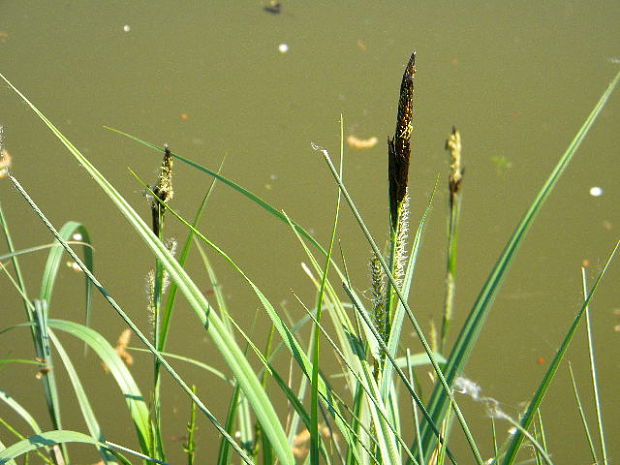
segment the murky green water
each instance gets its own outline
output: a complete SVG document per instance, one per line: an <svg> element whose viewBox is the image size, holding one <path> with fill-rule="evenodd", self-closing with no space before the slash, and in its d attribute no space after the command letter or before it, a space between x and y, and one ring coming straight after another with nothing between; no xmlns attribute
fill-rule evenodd
<svg viewBox="0 0 620 465"><path fill-rule="evenodd" d="M127 167L151 181L159 163L158 155L101 127L113 126L179 152L215 170L225 156L224 174L288 213L324 241L328 238L336 190L325 164L310 147L311 140L336 154L339 146L339 117L344 114L346 136L377 137L380 143L368 150L345 149L346 180L373 233L380 238L386 231L386 137L393 132L398 85L410 52L417 49L416 106L412 167L413 221L417 223L438 174L444 183L448 160L442 144L454 123L462 132L466 170L457 285L457 309L462 320L515 225L618 68L620 6L616 1L521 3L480 2L439 6L409 2L359 2L346 6L323 2L284 2L281 15L266 14L259 2L55 2L0 2L0 71L22 90L146 216L150 211ZM597 274L619 236L618 196L620 96L615 94L535 224L499 296L466 373L515 416L522 402L530 397L580 304L580 264L587 259L590 273ZM125 309L146 329L144 278L153 261L118 213L50 133L4 85L0 90L0 120L13 161L13 172L57 227L71 219L87 224L96 246L96 273ZM217 187L202 229L237 261L274 302L281 302L295 319L304 314L293 294L312 304L312 288L299 266L305 257L289 230L225 186ZM619 324L618 265L614 265L594 302L592 316L610 457L620 456L615 437L620 429L617 401ZM444 293L447 194L441 185L421 252L412 302L422 322L438 321ZM557 463L588 463L587 451L564 364L543 407L548 442ZM92 356L78 364L110 440L134 446L126 411L109 376L103 375ZM221 259L213 258L233 312L261 345L267 328L258 303L238 276ZM5 179L0 179L0 198L18 248L49 242L49 235ZM222 367L214 349L183 304L177 310L170 349ZM0 387L34 410L47 430L39 384L30 367L14 366L2 368ZM339 232L350 270L359 291L368 288L366 272L369 248L346 211ZM177 163L175 207L191 217L211 179ZM81 277L68 269L62 272L51 311L54 318L81 319ZM223 415L230 391L212 377L179 365L181 372L202 386L199 392L218 415ZM167 382L167 437L183 436L189 401ZM591 405L584 335L581 331L569 353L585 401ZM23 321L21 303L7 279L0 280L2 327ZM491 434L483 406L463 398L462 405L480 436L483 455L491 453ZM31 358L30 340L23 329L1 336L0 357ZM98 296L92 324L113 342L122 328L120 320ZM21 260L32 297L36 296L45 255L39 254ZM213 428L204 421L199 432L199 459L210 461L217 447ZM138 355L135 368L146 390L151 366L147 357ZM66 427L85 430L78 412L66 412ZM170 442L172 462L181 463L181 442ZM80 461L96 461L94 453L85 448ZM183 238L182 229L171 222L169 232ZM196 256L189 269L201 274L201 265ZM0 438L6 445L14 440L3 428ZM82 347L67 339L68 348L79 354ZM598 198L589 194L595 185L604 191ZM469 463L469 454L460 451L462 463ZM64 405L70 410L71 396L66 394ZM198 278L208 292L208 278Z"/></svg>

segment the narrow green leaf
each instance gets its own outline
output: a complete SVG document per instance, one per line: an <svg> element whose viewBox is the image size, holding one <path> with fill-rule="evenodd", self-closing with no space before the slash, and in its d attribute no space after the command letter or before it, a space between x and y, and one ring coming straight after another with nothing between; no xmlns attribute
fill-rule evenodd
<svg viewBox="0 0 620 465"><path fill-rule="evenodd" d="M465 419L453 396L452 391L445 378L442 370L433 356L433 352L426 338L418 321L402 293L399 286L368 228L347 189L336 171L328 151L312 144L313 148L321 152L335 180L338 184L359 226L370 245L377 259L380 263L398 299L404 308L424 349L428 356L439 381L438 385L448 396L465 435L477 465L483 465L483 461L477 446ZM429 427L434 438L439 436L436 426L420 402L419 404L428 422L424 425ZM401 369L399 376L407 386L408 381ZM409 389L410 394L419 402L419 398L413 389ZM349 291L349 296L353 299L353 294Z"/></svg>
<svg viewBox="0 0 620 465"><path fill-rule="evenodd" d="M582 318L586 314L586 309L599 286L612 261L620 249L620 240L616 245L609 257L603 269L597 278L588 295L573 321L548 368L535 393L529 404L526 412L521 419L520 427L513 437L502 463L505 465L512 465L516 459L516 456L522 444L525 434L530 427L551 383L568 348Z"/></svg>
<svg viewBox="0 0 620 465"><path fill-rule="evenodd" d="M568 366L569 371L574 394L581 421L584 428L584 432L587 440L591 455L592 463L597 464L599 462L593 440L590 431L586 417L579 394L575 378L570 360Z"/></svg>
<svg viewBox="0 0 620 465"><path fill-rule="evenodd" d="M48 447L56 445L68 443L81 443L92 444L96 446L100 445L96 440L89 436L75 431L53 430L35 435L20 441L8 447L0 452L0 465L2 465L17 458L22 455L35 450L41 447Z"/></svg>
<svg viewBox="0 0 620 465"><path fill-rule="evenodd" d="M63 255L65 251L62 247L53 247L49 252L46 264L44 268L39 296L39 299L47 301L49 307L51 304L54 287ZM67 241L71 239L78 240L83 244L83 248L84 262L92 273L93 271L93 251L88 230L83 224L73 221L69 221L63 225L59 231L60 236ZM92 301L92 284L85 276L86 308L86 316L87 326L89 320ZM80 239L75 239L76 235Z"/></svg>
<svg viewBox="0 0 620 465"><path fill-rule="evenodd" d="M0 73L0 76L28 105L65 146L78 162L89 173L131 225L134 230L161 262L186 298L189 304L213 340L215 345L234 374L249 400L267 436L271 441L277 456L284 465L294 465L294 458L286 439L284 431L273 406L248 362L240 349L231 338L223 326L222 322L198 287L167 249L124 198L107 180L53 124L17 89ZM171 371L172 367L162 358L158 357L166 369ZM93 279L92 273L83 268L86 274ZM81 260L75 255L76 262L84 266ZM187 385L184 385L186 392L192 392ZM12 182L17 186L15 178L11 176ZM146 338L142 341L152 347ZM55 236L60 240L61 236Z"/></svg>
<svg viewBox="0 0 620 465"><path fill-rule="evenodd" d="M598 384L598 380L594 350L594 341L590 319L590 309L586 304L585 313L588 348L588 353L590 364L590 372L592 384L592 389L594 397L594 403L597 419L597 424L603 465L609 463L603 424L601 402ZM586 274L586 270L582 266L582 281L583 295L584 299L587 299L588 293Z"/></svg>
<svg viewBox="0 0 620 465"><path fill-rule="evenodd" d="M255 194L217 172L211 170L189 159L178 154L173 153L173 157L186 164L217 179L223 183L229 186L250 200L258 205L269 213L285 223L289 224L289 221L283 213ZM104 128L126 137L150 148L161 153L163 148L122 131L111 127L104 126ZM308 240L326 256L327 252L314 238L314 237L297 223L293 221L294 226L297 231Z"/></svg>
<svg viewBox="0 0 620 465"><path fill-rule="evenodd" d="M181 216L173 209L167 206L168 212L176 217L187 227L193 229L196 237L207 244L227 261L246 281L250 286L281 336L283 341L302 370L305 376L309 377L312 370L312 363L308 358L294 335L284 322L271 303L258 287L228 255L192 226ZM347 436L348 432L337 404L333 403L333 395L322 377L319 377L319 387L321 395L329 410L334 414L336 422L342 434ZM149 187L141 181L144 187ZM257 407L253 402L252 407Z"/></svg>
<svg viewBox="0 0 620 465"><path fill-rule="evenodd" d="M8 407L12 409L15 412L28 424L35 434L39 434L42 430L32 415L12 396L5 391L0 389L0 400L6 403Z"/></svg>
<svg viewBox="0 0 620 465"><path fill-rule="evenodd" d="M448 364L444 372L445 378L449 385L463 372L497 294L507 273L508 269L520 246L542 206L555 186L610 97L620 79L620 71L609 85L553 170L509 240L490 274L464 324L448 359ZM449 405L450 397L444 387L438 385L434 390L429 403L428 409L436 422L441 422ZM435 441L435 437L428 426L424 424L422 432L427 457Z"/></svg>
<svg viewBox="0 0 620 465"><path fill-rule="evenodd" d="M65 430L53 430L38 434L22 440L8 447L0 452L0 465L7 463L22 455L35 450L41 447L53 447L70 443L81 443L121 450L136 456L142 459L163 465L170 465L165 462L160 461L120 445L108 441L101 443L89 436L80 432ZM123 460L123 463L128 464L127 460Z"/></svg>
<svg viewBox="0 0 620 465"><path fill-rule="evenodd" d="M128 316L96 278L88 269L77 255L58 233L57 231L30 197L21 185L13 176L9 175L9 179L54 236L58 240L59 240L67 252L111 306L117 312L138 338L151 352L159 361L169 373L176 383L178 383L183 390L196 404L202 412L222 435L227 438L231 445L240 455L243 461L250 465L253 463L244 451L237 445L235 441L222 427L219 422L201 400L195 395L187 384L178 374L162 355L158 352L148 339Z"/></svg>
<svg viewBox="0 0 620 465"><path fill-rule="evenodd" d="M30 307L30 301L21 270L17 257L12 257L11 260L14 267L17 283L17 287L22 296L22 300L28 321L33 321L33 316ZM0 203L0 221L5 236L8 249L11 253L15 252L15 249L6 218ZM33 340L34 342L34 326L31 328ZM4 270L4 265L1 266ZM0 263L4 260L3 258Z"/></svg>
<svg viewBox="0 0 620 465"><path fill-rule="evenodd" d="M105 438L87 395L84 390L80 379L70 358L64 348L51 329L48 328L49 336L55 347L58 354L64 365L75 392L82 415L93 439L101 442L105 442ZM97 448L104 462L107 463L118 464L113 456L105 447L99 446Z"/></svg>
<svg viewBox="0 0 620 465"><path fill-rule="evenodd" d="M150 433L149 412L145 400L132 375L115 350L103 336L93 329L75 322L55 319L51 319L47 322L51 328L68 333L86 343L102 361L113 376L121 391L122 395L125 399L135 428L142 451L150 455L150 444L152 444Z"/></svg>
<svg viewBox="0 0 620 465"><path fill-rule="evenodd" d="M43 372L42 381L45 399L52 426L58 430L62 429L62 424L60 402L56 380L56 373L54 366L50 341L48 333L48 309L46 301L39 300L35 300L32 314L34 315L33 321L35 329L35 347L37 358L45 364L45 371ZM61 444L63 460L68 460L67 449Z"/></svg>

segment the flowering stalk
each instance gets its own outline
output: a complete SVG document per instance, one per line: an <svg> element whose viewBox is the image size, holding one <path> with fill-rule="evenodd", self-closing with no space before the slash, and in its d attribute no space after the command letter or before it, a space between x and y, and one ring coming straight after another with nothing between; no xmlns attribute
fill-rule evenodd
<svg viewBox="0 0 620 465"><path fill-rule="evenodd" d="M406 241L408 234L409 206L408 183L408 176L411 154L411 136L413 128L413 96L414 92L413 79L416 71L415 64L416 55L414 51L411 56L402 77L400 89L396 125L394 137L388 140L388 171L390 218L390 268L398 286L400 287L404 278L404 271L406 267ZM387 342L391 329L391 320L398 302L394 290L388 285L386 305L387 309L384 327L384 338Z"/></svg>
<svg viewBox="0 0 620 465"><path fill-rule="evenodd" d="M164 241L163 229L164 225L164 218L166 210L165 203L171 200L174 194L172 183L172 173L173 161L172 154L168 146L164 144L164 154L157 183L151 187L153 195L158 198L151 198L152 226L153 232L160 240ZM168 279L163 266L160 261L156 260L154 276L149 273L148 287L149 297L149 312L152 318L154 341L153 345L160 350L164 350L161 346L161 326L160 319L162 298ZM165 460L165 456L161 434L160 385L161 381L159 360L155 358L154 365L153 412L154 433L153 437L155 441L153 451L157 452L159 459Z"/></svg>
<svg viewBox="0 0 620 465"><path fill-rule="evenodd" d="M413 128L413 95L414 91L413 80L416 71L415 64L415 51L411 56L401 81L396 127L394 137L388 140L389 187L390 216L392 229L397 231L399 216L403 201L407 194L408 175L411 153L410 141Z"/></svg>
<svg viewBox="0 0 620 465"><path fill-rule="evenodd" d="M406 264L406 241L408 233L409 207L408 182L408 175L411 153L411 136L413 128L413 79L416 71L415 64L415 51L410 58L403 75L400 88L395 132L393 138L388 139L388 175L389 187L390 235L388 258L390 270L400 288L404 278ZM385 283L383 272L377 265L375 256L371 262L373 289L375 295L373 304L375 324L384 341L388 341L391 329L391 323L398 301L393 288L389 283ZM375 365L375 378L379 378L383 368L384 360L379 360Z"/></svg>
<svg viewBox="0 0 620 465"><path fill-rule="evenodd" d="M460 215L461 199L460 191L464 172L461 161L461 139L459 131L454 126L452 132L446 142L446 149L450 154L449 195L448 249L446 279L446 293L439 351L443 353L454 310L455 288L456 262L458 235L458 227Z"/></svg>

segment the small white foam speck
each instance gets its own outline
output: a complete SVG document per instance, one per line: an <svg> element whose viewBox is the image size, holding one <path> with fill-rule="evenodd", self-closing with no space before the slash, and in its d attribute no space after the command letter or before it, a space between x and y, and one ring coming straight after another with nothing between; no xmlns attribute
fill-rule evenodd
<svg viewBox="0 0 620 465"><path fill-rule="evenodd" d="M279 52L283 54L287 52L288 52L289 48L290 47L286 44L284 43L280 43L278 47Z"/></svg>
<svg viewBox="0 0 620 465"><path fill-rule="evenodd" d="M127 24L123 26L123 31L125 32L129 32L131 31L131 27Z"/></svg>
<svg viewBox="0 0 620 465"><path fill-rule="evenodd" d="M601 187L595 186L589 189L591 190L589 191L590 195L594 197L598 197L603 195L603 190Z"/></svg>

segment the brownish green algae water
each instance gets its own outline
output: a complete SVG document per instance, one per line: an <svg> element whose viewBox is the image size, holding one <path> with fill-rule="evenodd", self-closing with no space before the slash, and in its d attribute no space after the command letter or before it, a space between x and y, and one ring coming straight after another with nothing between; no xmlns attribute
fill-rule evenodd
<svg viewBox="0 0 620 465"><path fill-rule="evenodd" d="M326 167L310 146L311 140L338 154L340 113L344 115L346 136L379 139L378 145L362 151L345 146L345 179L375 237L383 237L387 231L386 137L393 132L399 79L412 49L418 50L411 183L413 225L418 221L438 174L442 183L423 243L411 301L422 322L439 321L444 292L448 156L442 147L453 123L461 130L465 167L457 281L456 328L473 302L509 234L618 68L620 7L615 1L522 3L476 2L450 5L363 1L348 5L325 2L283 2L281 15L265 13L259 1L224 5L217 2L20 2L0 2L0 71L22 90L148 218L149 208L127 167L149 180L155 176L160 156L101 127L113 126L183 154L214 169L226 155L224 174L277 206L326 241L337 190ZM596 275L620 234L617 131L620 119L619 95L614 95L538 218L502 289L465 374L516 417L523 402L530 398L581 301L580 266L585 260L591 273ZM13 161L13 171L57 227L71 219L86 223L94 239L97 275L126 310L146 329L144 278L153 261L118 213L63 148L14 94L5 87L0 89L0 120ZM236 260L274 302L280 302L295 319L303 314L292 292L312 304L312 287L298 265L306 258L288 229L227 187L218 186L201 229ZM591 309L610 458L620 457L614 438L620 429L616 395L619 378L618 265L613 265ZM563 365L543 406L548 443L556 463L587 463L588 455L566 369ZM125 407L112 380L99 369L92 355L76 362L110 440L133 446ZM233 313L261 344L268 328L258 302L228 265L213 258ZM0 197L18 248L52 241L50 237L5 178L0 180ZM178 306L169 349L222 367L204 332L183 305ZM367 264L370 250L347 212L343 214L339 236L357 289L368 289ZM41 389L30 367L3 368L0 385L37 413L45 426ZM186 166L176 164L174 207L190 218L211 180ZM82 278L67 268L61 274L51 310L53 318L82 319ZM165 387L165 434L172 439L183 435L189 401L169 382ZM210 376L179 364L180 371L199 384L207 404L222 416L230 392ZM491 452L490 425L482 404L461 400L486 458ZM104 300L96 297L93 325L114 343L123 326ZM585 401L591 406L584 333L579 336L569 353ZM2 327L23 321L23 310L7 279L0 281ZM2 335L0 357L31 357L31 342L24 331ZM198 433L200 460L209 460L216 451L215 430L204 421ZM21 260L31 291L35 295L45 257L42 253ZM65 427L84 430L79 412L73 410L69 385L64 387ZM151 360L138 354L134 371L144 384L150 380ZM172 463L181 461L181 442L170 441L168 449ZM93 449L77 449L80 462L96 461ZM183 228L168 220L167 233L184 237ZM195 276L203 272L197 256L189 265ZM67 338L66 345L77 355L82 346ZM0 436L5 445L13 440L4 430ZM602 188L601 196L590 195L592 186ZM471 456L453 445L466 462ZM210 293L207 276L198 279ZM497 424L502 434L509 425Z"/></svg>

